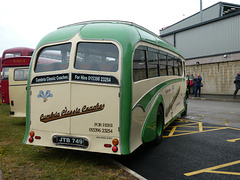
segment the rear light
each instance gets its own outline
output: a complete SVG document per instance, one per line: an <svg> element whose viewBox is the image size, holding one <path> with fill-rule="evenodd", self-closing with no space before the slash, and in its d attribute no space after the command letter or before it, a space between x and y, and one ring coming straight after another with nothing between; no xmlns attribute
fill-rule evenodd
<svg viewBox="0 0 240 180"><path fill-rule="evenodd" d="M35 132L34 131L30 131L29 135L30 137L28 140L31 144L34 140L34 135L36 140L37 139L41 139L41 136L36 136L35 135Z"/></svg>
<svg viewBox="0 0 240 180"><path fill-rule="evenodd" d="M112 150L113 152L117 152L118 150L117 144L118 145L119 144L119 140L115 138L115 139L112 140L112 144L113 144Z"/></svg>
<svg viewBox="0 0 240 180"><path fill-rule="evenodd" d="M118 147L117 146L113 146L112 149L113 152L117 152L118 151Z"/></svg>
<svg viewBox="0 0 240 180"><path fill-rule="evenodd" d="M12 99L11 104L11 106L14 106L14 101Z"/></svg>
<svg viewBox="0 0 240 180"><path fill-rule="evenodd" d="M30 131L29 135L32 137L34 137L35 133L34 131Z"/></svg>
<svg viewBox="0 0 240 180"><path fill-rule="evenodd" d="M29 136L30 134L30 138L28 139L31 144L34 140L34 138L33 138L35 134L35 132L34 131L30 131Z"/></svg>
<svg viewBox="0 0 240 180"><path fill-rule="evenodd" d="M41 139L41 137L39 136L35 136L35 139Z"/></svg>
<svg viewBox="0 0 240 180"><path fill-rule="evenodd" d="M111 148L113 146L110 144L104 144L104 147Z"/></svg>
<svg viewBox="0 0 240 180"><path fill-rule="evenodd" d="M112 144L116 146L116 145L120 144L119 143L118 139L113 139L112 142Z"/></svg>
<svg viewBox="0 0 240 180"><path fill-rule="evenodd" d="M118 150L119 140L116 138L112 140L112 144L104 144L104 147L107 148L112 148L113 153L114 152L117 152Z"/></svg>
<svg viewBox="0 0 240 180"><path fill-rule="evenodd" d="M29 140L29 141L31 144L34 140L34 138L30 137Z"/></svg>

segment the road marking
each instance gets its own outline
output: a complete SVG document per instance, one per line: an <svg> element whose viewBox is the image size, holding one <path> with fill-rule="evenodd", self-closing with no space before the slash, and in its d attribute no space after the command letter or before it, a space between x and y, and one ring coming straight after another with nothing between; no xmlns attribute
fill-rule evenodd
<svg viewBox="0 0 240 180"><path fill-rule="evenodd" d="M185 135L193 134L200 133L200 131L193 131L185 133L184 133L168 136L170 135L166 136L163 136L163 138L174 137ZM203 132L207 132L214 131L218 130L229 129L228 127L221 127L223 128L219 128L207 130L201 131ZM181 131L174 131L177 132L183 132Z"/></svg>
<svg viewBox="0 0 240 180"><path fill-rule="evenodd" d="M227 130L227 129L240 131L240 128L229 127L228 120L226 119L224 119L224 123L227 127L223 126L225 127L219 126L221 127L208 126L204 126L204 124L202 121L188 120L178 119L175 121L179 121L178 125L174 125L170 126L166 129L165 128L165 132L169 132L169 134L164 136L163 137L163 138L174 137L185 135L195 134L198 133L215 131L220 130ZM240 165L240 160L236 161L208 168L191 172L183 174L186 176L191 176L203 173L223 174L228 175L233 175L240 176L240 172L235 172L221 171L221 168L226 168L224 167L232 166L238 164ZM234 138L236 139L232 139L226 140L229 142L233 142L240 141L240 138Z"/></svg>
<svg viewBox="0 0 240 180"><path fill-rule="evenodd" d="M240 173L236 172L232 172L222 171L208 171L208 173L222 174L231 175L236 175L240 176Z"/></svg>
<svg viewBox="0 0 240 180"><path fill-rule="evenodd" d="M240 130L239 128L229 127L229 129L238 130Z"/></svg>
<svg viewBox="0 0 240 180"><path fill-rule="evenodd" d="M203 122L199 122L191 120L188 120L179 119L175 120L181 122L179 123L184 123L186 124L182 124L170 126L165 129L165 132L171 132L167 135L164 135L163 138L173 137L185 135L194 134L204 132L214 131L217 130L228 129L231 127L217 127L207 126L203 126Z"/></svg>
<svg viewBox="0 0 240 180"><path fill-rule="evenodd" d="M217 130L231 129L240 131L240 129L238 128L231 127L227 126L225 127L204 126L203 122L195 121L196 120L191 120L177 119L176 121L180 122L180 124L178 125L174 125L174 124L167 127L164 131L165 132L169 132L169 134L168 135L164 135L163 138L174 137L185 135L194 134L204 132L216 131ZM229 142L236 142L232 140L240 140L240 137L239 139L235 139L231 140L230 138Z"/></svg>
<svg viewBox="0 0 240 180"><path fill-rule="evenodd" d="M177 127L178 126L174 126L171 131L169 135L170 136L172 136L174 133Z"/></svg>
<svg viewBox="0 0 240 180"><path fill-rule="evenodd" d="M236 138L238 139L232 139L226 140L229 142L235 142L240 140L240 138Z"/></svg>
<svg viewBox="0 0 240 180"><path fill-rule="evenodd" d="M191 172L183 174L186 176L191 176L203 173L214 173L221 174L236 175L240 176L240 173L236 172L219 171L213 171L216 170L226 167L231 166L238 164L240 164L240 160L239 160L237 161L236 161L220 165L204 169Z"/></svg>
<svg viewBox="0 0 240 180"><path fill-rule="evenodd" d="M200 122L198 123L199 127L199 132L203 132L203 129L202 122Z"/></svg>
<svg viewBox="0 0 240 180"><path fill-rule="evenodd" d="M228 120L226 119L222 119L224 120L224 124L227 126L229 126Z"/></svg>

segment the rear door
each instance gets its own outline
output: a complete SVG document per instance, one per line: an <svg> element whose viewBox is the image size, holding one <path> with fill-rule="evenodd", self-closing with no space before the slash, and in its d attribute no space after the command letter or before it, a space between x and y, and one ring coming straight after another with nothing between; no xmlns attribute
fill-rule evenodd
<svg viewBox="0 0 240 180"><path fill-rule="evenodd" d="M11 112L10 110L10 115L14 117L26 117L26 101L27 85L28 71L28 67L20 67L16 68L11 68L9 71L9 90L10 106Z"/></svg>
<svg viewBox="0 0 240 180"><path fill-rule="evenodd" d="M35 130L47 132L51 132L49 135L53 133L70 133L70 117L66 116L67 112L71 110L70 101L70 84L69 80L70 75L67 70L69 67L69 56L71 48L71 43L67 43L63 44L55 45L43 48L38 54L36 60L31 76L31 81L30 106L31 128Z"/></svg>
<svg viewBox="0 0 240 180"><path fill-rule="evenodd" d="M79 109L80 113L76 116L72 116L71 121L71 133L80 136L86 136L91 142L91 148L96 149L99 147L103 147L103 141L111 142L111 138L119 138L120 108L120 81L119 48L114 44L110 42L79 42L77 45L77 55L75 60L74 71L72 74L71 97L71 106L73 111ZM99 148L98 151L102 151Z"/></svg>
<svg viewBox="0 0 240 180"><path fill-rule="evenodd" d="M120 96L119 98L120 88L117 86L112 86L89 84L84 84L80 82L76 82L72 84L71 93L71 104L72 110L80 111L78 116L72 116L71 121L71 133L73 134L85 136L105 136L103 137L109 136L113 136L118 137L119 118L120 102Z"/></svg>

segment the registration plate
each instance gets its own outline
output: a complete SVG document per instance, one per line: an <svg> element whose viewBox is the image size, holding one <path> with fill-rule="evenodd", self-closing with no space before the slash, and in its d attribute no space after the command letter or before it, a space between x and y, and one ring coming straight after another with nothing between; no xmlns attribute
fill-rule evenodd
<svg viewBox="0 0 240 180"><path fill-rule="evenodd" d="M55 135L52 139L54 144L56 145L65 146L79 147L83 148L87 148L89 144L88 140L85 138L74 137L64 136Z"/></svg>

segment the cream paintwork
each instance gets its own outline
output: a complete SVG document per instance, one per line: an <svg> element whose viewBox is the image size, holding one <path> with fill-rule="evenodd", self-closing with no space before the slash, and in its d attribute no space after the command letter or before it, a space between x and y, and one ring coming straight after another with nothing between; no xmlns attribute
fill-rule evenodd
<svg viewBox="0 0 240 180"><path fill-rule="evenodd" d="M95 74L110 75L116 77L120 84L121 63L119 63L119 70L116 72L103 72L80 70L74 70L74 56L76 52L76 47L78 42L102 42L106 43L110 42L115 44L119 50L119 59L121 59L121 48L117 42L93 40L89 41L83 40L77 34L70 40L63 43L71 42L72 46L70 59L69 66L67 70L38 73L36 73L31 69L31 82L34 77L62 73L69 73L69 81L62 82L31 84L30 86L31 90L30 101L30 131L34 131L37 136L41 136L41 139L35 139L33 143L26 142L27 144L72 149L108 153L113 153L111 149L104 147L104 144L112 144L112 139L120 137L119 133L120 119L120 85L110 85L87 82L83 82L71 81L72 77L72 73L82 73ZM78 108L82 109L84 105L89 106L93 106L97 104L105 104L104 110L100 111L69 117L59 119L45 123L40 121L41 114L49 114L62 111L66 107L69 111ZM71 147L57 146L53 143L52 138L54 135L58 135L78 137L83 137L89 139L89 147L86 149ZM39 90L45 93L49 89L53 96L48 98L45 103L42 98L38 98ZM94 132L89 129L92 128L100 128L102 132ZM103 124L106 125L112 124L113 127L103 127ZM34 58L32 67L35 67L36 60ZM104 129L110 129L110 133L104 132ZM120 150L116 153L120 155ZM47 46L56 44L48 44ZM101 127L100 125L95 123L101 123Z"/></svg>
<svg viewBox="0 0 240 180"><path fill-rule="evenodd" d="M146 110L145 113L141 107L135 107L135 106L140 99L152 89L158 85L165 82L170 80L173 79L179 78L179 76L161 76L163 77L158 77L139 81L137 82L133 82L132 91L133 102L132 119L131 126L130 145L131 143L130 149L131 153L133 151L143 143L142 138L142 130L146 119L148 114L151 109L155 99L153 99L149 105L148 105ZM186 87L186 83L184 82L178 82L164 87L161 91L158 92L159 95L160 93L163 97L165 107L164 112L166 112L166 109L171 101L178 88L179 86L180 88L180 92L176 100L167 117L165 117L165 125L184 108L184 100ZM143 42L139 42L136 46L135 49L139 46L141 45L146 46L164 51L168 53L172 54L171 52L159 47L154 46L154 45ZM155 98L158 96L156 95L153 97ZM175 56L177 56L176 53Z"/></svg>
<svg viewBox="0 0 240 180"><path fill-rule="evenodd" d="M119 116L120 100L119 96L120 88L118 87L101 86L99 85L80 83L73 83L71 90L71 105L73 108L77 107L81 107L85 105L90 106L96 105L97 103L101 104L105 104L105 108L101 111L79 116L75 116L71 118L71 132L75 134L90 135L90 134L100 136L106 136L104 135L115 137L119 137L118 127L119 129L119 123L114 123L115 119L119 121ZM111 133L104 133L90 132L88 128L101 128L111 129L114 131ZM113 127L111 128L101 126L96 123L113 123Z"/></svg>
<svg viewBox="0 0 240 180"><path fill-rule="evenodd" d="M27 90L26 92L27 84L27 80L19 81L15 81L14 78L14 71L17 69L26 69L26 67L20 67L16 68L10 68L9 71L9 96L10 102L13 101L14 102L14 106L11 105L11 102L10 105L10 109L13 113L14 111L14 115L11 115L11 117L26 117L26 98Z"/></svg>
<svg viewBox="0 0 240 180"><path fill-rule="evenodd" d="M164 102L165 107L164 112L166 112L166 109L170 103L174 95L177 91L178 87L180 87L180 92L167 117L165 117L165 124L166 124L181 111L184 107L185 87L184 89L185 84L185 80L184 82L179 82L167 85L160 91L158 93L147 107L146 111L144 112L142 108L138 107L135 107L132 112L131 133L130 141L131 143L131 152L143 143L142 140L142 129L146 119L156 98L158 94L162 95ZM136 104L138 100L142 97L153 88L158 84L154 84L160 81L156 77L156 80L150 80L152 81L146 80L141 82L135 83L134 83L133 87L134 99L133 104ZM171 77L158 77L161 78L162 83L168 80L177 78L173 76Z"/></svg>
<svg viewBox="0 0 240 180"><path fill-rule="evenodd" d="M57 112L61 112L66 108L71 109L70 102L70 83L56 83L47 85L44 83L36 85L35 85L31 87L31 91L32 93L30 97L31 97L31 112L30 116L31 118L31 129L34 130L38 130L54 132L61 133L70 133L70 118L66 118L52 121L45 123L40 121L40 117L43 113L45 115ZM49 97L45 103L43 99L44 98L38 98L39 91L43 91L45 94L47 90L51 90L50 91L53 95L53 97Z"/></svg>

